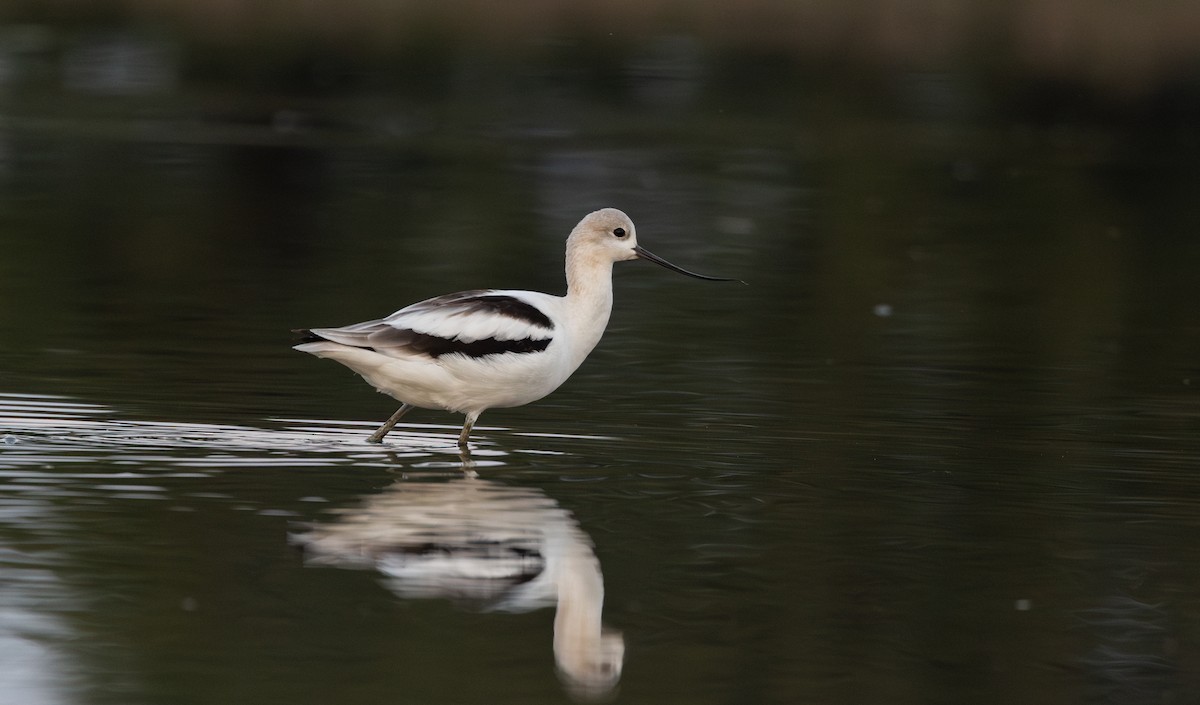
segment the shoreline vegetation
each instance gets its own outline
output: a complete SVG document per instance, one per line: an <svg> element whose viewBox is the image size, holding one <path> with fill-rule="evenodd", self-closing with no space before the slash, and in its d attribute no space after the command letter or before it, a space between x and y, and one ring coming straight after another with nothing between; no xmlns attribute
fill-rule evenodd
<svg viewBox="0 0 1200 705"><path fill-rule="evenodd" d="M1134 4L1117 0L1059 0L955 3L942 0L811 0L676 1L590 0L584 2L537 0L500 4L478 0L395 2L370 0L96 0L76 2L15 0L0 10L0 58L58 51L87 32L119 30L160 39L183 81L268 85L281 82L301 88L320 88L320 76L308 80L314 64L336 74L378 69L414 83L435 83L459 57L486 56L489 61L518 66L575 65L600 73L634 59L683 72L689 60L739 83L746 75L795 76L838 83L914 71L964 74L993 94L1013 83L1068 86L1094 100L1119 107L1159 101L1162 94L1186 95L1193 111L1200 100L1200 3L1168 0ZM770 78L764 76L759 87L769 90Z"/></svg>

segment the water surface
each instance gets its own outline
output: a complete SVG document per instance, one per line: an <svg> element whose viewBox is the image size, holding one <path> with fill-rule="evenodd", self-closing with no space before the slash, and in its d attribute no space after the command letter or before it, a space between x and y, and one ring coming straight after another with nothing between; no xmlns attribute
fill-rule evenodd
<svg viewBox="0 0 1200 705"><path fill-rule="evenodd" d="M170 119L129 129L82 129L68 104L39 108L57 119L0 122L4 159L0 215L0 683L5 700L24 703L527 703L610 698L620 702L1189 702L1200 689L1198 366L1196 172L1186 152L1148 146L1118 131L924 118L770 112L684 121L645 105L596 129L586 98L567 113L472 113L467 127L380 134L285 120L240 124ZM415 411L382 448L363 440L396 407L340 367L289 350L289 328L365 321L431 295L489 285L561 292L562 240L579 216L606 204L629 212L646 247L690 269L748 280L749 286L696 282L635 261L616 267L616 307L606 339L571 381L542 403L483 415L468 472L454 447L459 417ZM424 110L386 102L379 110L405 120Z"/></svg>

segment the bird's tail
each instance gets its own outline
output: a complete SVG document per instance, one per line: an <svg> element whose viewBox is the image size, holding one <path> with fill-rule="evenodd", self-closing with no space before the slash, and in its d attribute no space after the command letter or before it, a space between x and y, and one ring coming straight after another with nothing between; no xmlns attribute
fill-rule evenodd
<svg viewBox="0 0 1200 705"><path fill-rule="evenodd" d="M309 329L292 329L292 333L297 335L298 337L297 343L299 344L324 341L326 338L323 338Z"/></svg>

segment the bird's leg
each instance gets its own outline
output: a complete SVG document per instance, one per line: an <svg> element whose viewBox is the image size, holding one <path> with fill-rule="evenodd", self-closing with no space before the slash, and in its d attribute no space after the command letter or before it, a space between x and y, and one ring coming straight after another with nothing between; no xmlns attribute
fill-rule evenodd
<svg viewBox="0 0 1200 705"><path fill-rule="evenodd" d="M366 440L372 443L382 443L384 438L395 426L402 417L413 407L407 403L403 403L401 407L378 429Z"/></svg>
<svg viewBox="0 0 1200 705"><path fill-rule="evenodd" d="M478 478L478 474L473 467L475 467L469 447L464 446L459 449L459 456L464 477L471 479Z"/></svg>
<svg viewBox="0 0 1200 705"><path fill-rule="evenodd" d="M467 449L469 436L474 424L477 420L479 416L479 413L467 413L465 421L458 442L458 446L461 448Z"/></svg>

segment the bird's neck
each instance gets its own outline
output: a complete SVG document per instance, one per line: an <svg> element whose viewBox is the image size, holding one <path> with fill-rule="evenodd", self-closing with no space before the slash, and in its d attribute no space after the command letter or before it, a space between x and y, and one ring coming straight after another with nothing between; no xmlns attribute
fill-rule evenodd
<svg viewBox="0 0 1200 705"><path fill-rule="evenodd" d="M590 550L581 545L569 546L567 554L560 557L560 566L556 576L557 606L554 624L553 650L560 666L569 673L578 673L599 656L602 648L602 611L604 595L603 579L597 560Z"/></svg>
<svg viewBox="0 0 1200 705"><path fill-rule="evenodd" d="M568 249L566 265L567 285L566 304L569 314L567 319L574 330L572 337L577 366L598 343L608 322L613 302L612 275L612 261L605 259L590 259Z"/></svg>
<svg viewBox="0 0 1200 705"><path fill-rule="evenodd" d="M566 261L567 297L584 301L604 303L610 307L612 299L612 272L613 262L606 258L597 257L575 248L568 248Z"/></svg>

